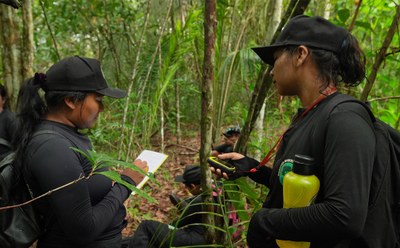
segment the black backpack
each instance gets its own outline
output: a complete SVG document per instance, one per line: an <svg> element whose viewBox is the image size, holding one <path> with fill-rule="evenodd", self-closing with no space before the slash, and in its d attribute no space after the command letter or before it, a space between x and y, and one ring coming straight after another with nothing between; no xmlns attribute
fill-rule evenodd
<svg viewBox="0 0 400 248"><path fill-rule="evenodd" d="M328 101L321 112L321 116L319 117L318 126L313 136L313 144L323 144L325 137L325 131L328 119L330 114L337 105L352 102L360 104L367 110L372 121L374 131L376 138L376 152L371 183L368 214L364 230L359 240L370 247L400 247L400 133L385 123L375 117L368 105L350 96L342 94L338 94L327 100ZM323 152L314 150L314 154L323 154ZM317 146L316 149L320 149L324 146ZM380 240L375 238L380 236ZM380 243L384 240L384 244Z"/></svg>
<svg viewBox="0 0 400 248"><path fill-rule="evenodd" d="M4 210L0 210L0 243L2 248L25 248L29 247L44 233L46 224L43 217L34 208L33 204L30 203L25 205L6 209ZM0 207L3 207L17 205L32 200L33 196L30 191L27 183L25 182L24 177L17 175L13 165L15 153L11 151L7 156L0 161ZM51 134L62 135L53 131L47 130L42 130L34 133L33 137L42 134ZM17 184L16 179L19 176L20 178Z"/></svg>

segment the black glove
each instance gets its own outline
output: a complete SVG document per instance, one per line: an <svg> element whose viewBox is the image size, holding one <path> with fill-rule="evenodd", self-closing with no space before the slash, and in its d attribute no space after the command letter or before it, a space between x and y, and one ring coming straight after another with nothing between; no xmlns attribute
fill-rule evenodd
<svg viewBox="0 0 400 248"><path fill-rule="evenodd" d="M236 169L235 170L231 175L228 175L230 180L236 179L240 177L247 176L250 172L251 169L256 168L259 164L260 163L256 160L248 157L246 157L236 160L229 160L228 162L233 165L234 165Z"/></svg>

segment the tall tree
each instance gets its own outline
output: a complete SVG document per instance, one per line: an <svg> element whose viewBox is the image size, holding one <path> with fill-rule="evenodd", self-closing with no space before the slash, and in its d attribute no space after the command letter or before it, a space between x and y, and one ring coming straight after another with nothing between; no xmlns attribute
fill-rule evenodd
<svg viewBox="0 0 400 248"><path fill-rule="evenodd" d="M8 6L4 5L0 5L0 21L1 43L3 47L2 54L3 75L3 79L5 84L9 91L10 102L14 102L17 97L19 89L20 82L22 81L21 68L20 53L20 44L19 19L16 11Z"/></svg>
<svg viewBox="0 0 400 248"><path fill-rule="evenodd" d="M206 194L202 197L207 203L212 201L211 174L206 160L211 152L212 124L213 96L214 74L215 46L217 20L216 9L216 0L205 0L204 25L204 54L203 77L202 83L200 88L201 92L201 145L200 152L201 172L202 180L201 186ZM207 239L211 241L215 238L214 231L213 229L208 229ZM213 224L214 222L212 215L205 215L206 223ZM208 207L207 212L213 212L213 205L204 205Z"/></svg>
<svg viewBox="0 0 400 248"><path fill-rule="evenodd" d="M0 29L1 33L0 44L2 44L2 59L3 73L2 77L5 84L9 91L9 96L12 108L14 107L22 81L27 78L33 76L33 62L34 58L33 53L34 48L33 33L32 6L31 0L22 1L22 21L16 10L13 9L5 5L0 5ZM22 25L22 33L19 31Z"/></svg>
<svg viewBox="0 0 400 248"><path fill-rule="evenodd" d="M268 10L266 19L266 22L270 24L267 27L266 34L275 33L281 19L282 7L282 0L277 0L275 1L269 2L268 6ZM255 130L257 134L258 142L261 143L262 141L264 125L263 126L266 106L265 102L263 102L262 107L260 110L260 113L255 123ZM255 159L260 160L261 155L261 151L257 150L254 157ZM268 45L271 41L271 36L267 36L265 42Z"/></svg>
<svg viewBox="0 0 400 248"><path fill-rule="evenodd" d="M33 73L34 49L33 33L33 29L32 6L32 0L24 0L22 3L22 18L23 26L21 55L22 69L22 78L25 79L31 77Z"/></svg>

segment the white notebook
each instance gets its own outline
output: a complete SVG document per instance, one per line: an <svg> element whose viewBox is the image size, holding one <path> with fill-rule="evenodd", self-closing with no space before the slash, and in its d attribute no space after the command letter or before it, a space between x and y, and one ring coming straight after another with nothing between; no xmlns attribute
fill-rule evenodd
<svg viewBox="0 0 400 248"><path fill-rule="evenodd" d="M149 168L148 173L153 173L164 163L168 156L168 155L161 153L153 151L147 150L143 150L136 159L139 159L143 161L146 161ZM145 183L149 180L149 176L145 176L143 180L136 186L136 188L141 189Z"/></svg>

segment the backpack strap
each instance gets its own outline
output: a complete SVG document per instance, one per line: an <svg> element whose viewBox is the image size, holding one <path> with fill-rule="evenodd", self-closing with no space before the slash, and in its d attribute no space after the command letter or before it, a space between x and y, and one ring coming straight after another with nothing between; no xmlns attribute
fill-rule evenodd
<svg viewBox="0 0 400 248"><path fill-rule="evenodd" d="M32 138L36 137L40 135L47 134L53 134L57 136L62 137L66 139L75 147L77 147L77 146L71 139L64 135L58 132L51 130L40 130L38 131L33 133ZM29 184L26 176L25 173L22 173L22 176L26 186L32 199L34 198L34 195L32 189Z"/></svg>
<svg viewBox="0 0 400 248"><path fill-rule="evenodd" d="M323 164L324 151L325 147L324 145L326 140L326 130L329 118L333 110L339 105L345 103L349 103L353 102L362 105L366 109L371 119L373 124L376 120L376 119L370 108L368 104L354 98L354 97L344 94L337 93L330 98L326 99L327 102L323 105L321 110L316 117L317 119L315 123L318 123L315 128L311 138L312 152L317 164ZM319 175L321 176L322 168L318 168Z"/></svg>
<svg viewBox="0 0 400 248"><path fill-rule="evenodd" d="M47 134L53 134L57 136L62 137L68 140L73 146L77 147L75 143L69 138L61 133L51 130L39 130L32 135L32 139L33 138L40 135ZM50 225L50 223L54 221L54 213L51 213L46 216L40 215L41 220L42 218L43 224L43 229L44 229L43 233L45 233L47 229ZM27 189L29 194L32 199L36 198L35 197L32 190L31 186L29 184L26 176L25 173L22 173L22 177ZM15 153L11 154L14 155L14 154Z"/></svg>

